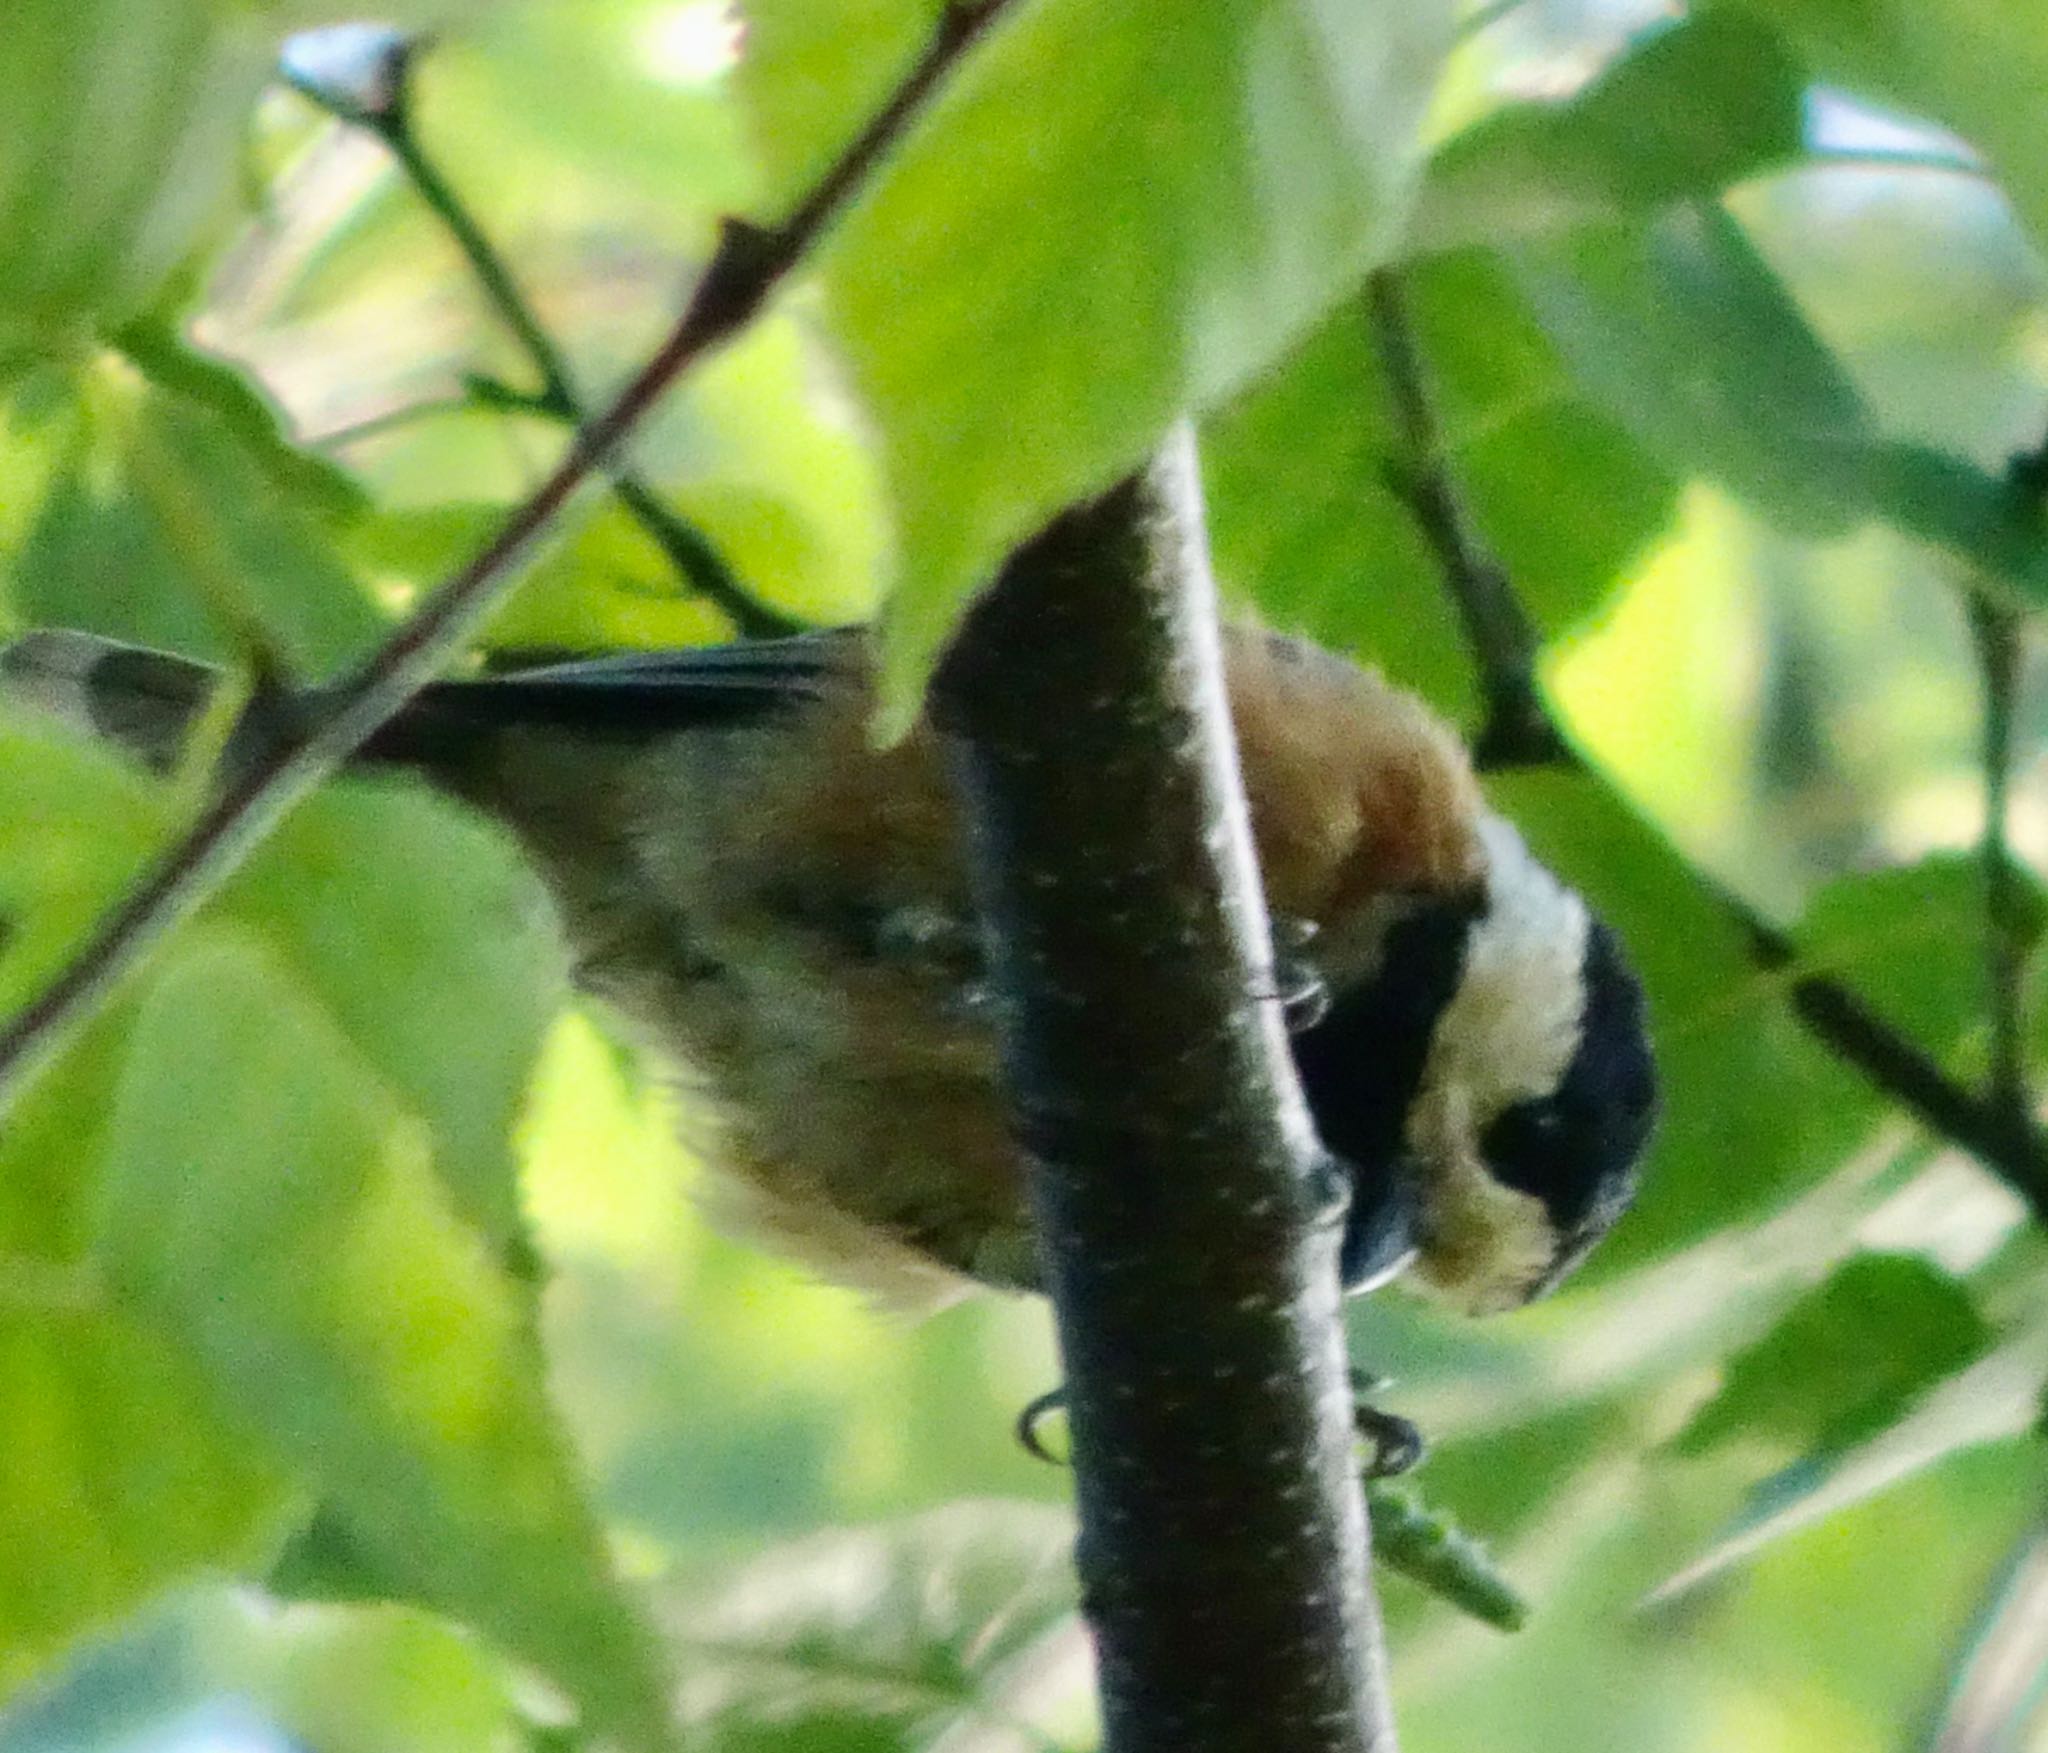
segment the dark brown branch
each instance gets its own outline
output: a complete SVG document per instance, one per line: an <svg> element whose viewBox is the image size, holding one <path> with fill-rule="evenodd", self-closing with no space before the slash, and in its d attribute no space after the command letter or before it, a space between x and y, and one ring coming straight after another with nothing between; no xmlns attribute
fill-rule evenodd
<svg viewBox="0 0 2048 1753"><path fill-rule="evenodd" d="M1983 724L1981 747L1986 817L1979 848L1985 889L1987 1005L1991 1020L1990 1098L2011 1120L2024 1125L2031 1111L2026 1070L2024 976L2030 937L2028 910L2009 841L2010 785L2021 652L2021 624L2017 611L1980 591L1969 593L1966 603L1983 683Z"/></svg>
<svg viewBox="0 0 2048 1753"><path fill-rule="evenodd" d="M423 43L394 31L384 34L374 58L337 81L327 70L295 65L287 55L283 71L293 88L333 117L374 136L392 157L416 196L447 232L498 321L524 352L540 388L524 392L488 379L472 379L467 394L404 408L327 437L329 445L345 445L427 412L488 406L581 427L590 417L564 354L540 320L502 253L420 140L413 116L413 68ZM687 586L727 616L742 637L761 638L799 632L804 625L757 599L733 574L709 538L665 501L626 459L615 456L606 466L617 500L665 554Z"/></svg>
<svg viewBox="0 0 2048 1753"><path fill-rule="evenodd" d="M1460 616L1480 684L1485 717L1474 743L1477 760L1494 768L1567 764L1577 758L1549 716L1536 679L1537 634L1505 571L1487 549L1452 486L1429 392L1425 368L1407 312L1404 288L1394 270L1380 270L1369 279L1366 297L1374 344L1383 368L1403 454L1391 471L1390 485L1410 510L1439 561L1445 586Z"/></svg>
<svg viewBox="0 0 2048 1753"><path fill-rule="evenodd" d="M1336 1182L1307 1118L1275 1004L1271 950L1230 731L1192 445L1181 439L1151 472L1060 518L1014 557L941 666L931 704L954 761L1001 1014L1006 1081L1033 1164L1032 1193L1069 1381L1085 1601L1098 1644L1108 1749L1121 1753L1392 1753L1379 1615L1371 1593L1338 1311Z"/></svg>
<svg viewBox="0 0 2048 1753"><path fill-rule="evenodd" d="M420 143L403 95L385 110L355 119L385 145L419 198L447 230L501 323L522 347L540 381L540 392L525 402L535 413L581 428L591 418L564 356L530 305L500 252ZM664 553L689 587L723 613L743 637L771 637L800 631L802 624L756 598L732 573L707 535L672 509L628 461L615 455L606 466L617 500Z"/></svg>
<svg viewBox="0 0 2048 1753"><path fill-rule="evenodd" d="M1924 1051L1875 1014L1850 988L1829 976L1797 973L1798 953L1795 943L1732 897L1722 893L1721 900L1746 928L1754 958L1767 970L1788 972L1787 994L1794 1011L1811 1034L1939 1136L1974 1155L2027 1201L2037 1220L2048 1224L2048 1139L2025 1112L2013 1112L1994 1096L1981 1096L1959 1085Z"/></svg>
<svg viewBox="0 0 2048 1753"><path fill-rule="evenodd" d="M1460 609L1488 706L1487 726L1474 752L1481 768L1586 764L1563 736L1533 681L1537 640L1505 570L1488 554L1464 513L1447 466L1420 357L1394 272L1385 269L1373 277L1370 293L1375 339L1409 455L1403 492L1438 560L1447 590ZM1742 926L1759 967L1790 973L1786 994L1796 1016L1817 1040L1938 1135L1970 1153L2024 1198L2038 1221L2048 1224L2048 1137L2034 1121L2023 1095L2013 1098L2017 1068L1994 1075L1992 1092L1981 1096L1957 1083L1920 1047L1878 1016L1851 988L1830 976L1798 972L1797 944L1720 885L1694 873ZM2010 946L2022 943L2018 897L2003 839L2003 790L1991 802L1998 838L1986 851L1992 926L1994 1032L2013 1034L1998 1056L2018 1055L2018 966ZM2009 761L2012 680L2007 676L2002 708L1994 685L1986 742L2007 752L1996 764L1987 752L1987 773ZM2010 653L1986 659L2011 663Z"/></svg>
<svg viewBox="0 0 2048 1753"><path fill-rule="evenodd" d="M265 759L234 775L185 834L103 919L60 974L0 1031L0 1108L149 947L204 900L290 810L448 663L512 583L514 565L559 511L616 450L676 378L746 325L859 190L942 78L1011 0L956 1L944 14L928 46L886 103L785 221L770 230L730 221L679 322L661 347L604 412L579 429L565 459L505 521L484 549L447 581L350 674L325 693L319 718Z"/></svg>

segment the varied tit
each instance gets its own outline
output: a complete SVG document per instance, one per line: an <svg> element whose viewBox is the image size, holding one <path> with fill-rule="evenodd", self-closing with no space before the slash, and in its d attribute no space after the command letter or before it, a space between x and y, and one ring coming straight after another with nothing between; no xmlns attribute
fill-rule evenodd
<svg viewBox="0 0 2048 1753"><path fill-rule="evenodd" d="M582 983L685 1076L690 1114L731 1214L826 1271L898 1296L966 1277L1029 1287L1036 1271L1016 1149L1007 1130L954 810L935 733L923 725L892 749L872 747L870 644L849 632L715 648L615 656L432 686L377 735L362 758L407 766L511 825L556 893ZM1350 663L1294 639L1239 628L1226 641L1230 694L1268 898L1285 940L1309 960L1322 1003L1303 1007L1293 1046L1308 1101L1329 1150L1396 1197L1354 1201L1342 1252L1347 1286L1363 1290L1409 1265L1421 1287L1472 1313L1511 1308L1546 1290L1575 1265L1628 1205L1656 1103L1642 996L1614 938L1483 803L1463 745L1420 701ZM202 666L73 633L32 634L0 657L10 689L97 728L159 765L172 759L213 684Z"/></svg>

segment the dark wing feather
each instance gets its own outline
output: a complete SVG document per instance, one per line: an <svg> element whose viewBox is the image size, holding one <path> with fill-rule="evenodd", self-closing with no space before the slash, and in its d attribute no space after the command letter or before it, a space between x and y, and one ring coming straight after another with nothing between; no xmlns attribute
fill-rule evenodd
<svg viewBox="0 0 2048 1753"><path fill-rule="evenodd" d="M632 652L559 663L494 676L436 683L421 692L398 719L380 731L369 746L372 756L404 760L443 751L451 740L512 726L545 727L630 742L659 737L679 730L741 723L821 698L857 679L866 663L867 640L857 631L847 630L681 650Z"/></svg>

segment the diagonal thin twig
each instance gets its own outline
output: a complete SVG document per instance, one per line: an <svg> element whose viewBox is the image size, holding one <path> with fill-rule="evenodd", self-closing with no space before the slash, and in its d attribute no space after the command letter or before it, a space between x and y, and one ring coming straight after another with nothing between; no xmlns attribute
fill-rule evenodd
<svg viewBox="0 0 2048 1753"><path fill-rule="evenodd" d="M1746 930L1753 958L1763 969L1790 972L1786 994L1796 1016L1811 1034L1932 1131L1970 1153L2025 1199L2038 1221L2048 1224L2048 1138L2024 1110L2012 1111L1993 1095L1980 1095L1963 1087L1920 1047L1880 1018L1846 984L1825 975L1797 973L1798 951L1792 940L1731 895L1718 891L1722 903Z"/></svg>
<svg viewBox="0 0 2048 1753"><path fill-rule="evenodd" d="M767 229L731 220L671 335L604 411L580 428L562 463L507 518L485 548L446 581L347 676L324 692L313 720L230 780L188 830L102 919L60 973L0 1030L0 1111L146 950L203 902L287 813L442 669L510 585L514 563L680 375L744 327L864 185L952 68L1013 0L953 0L918 59L879 110L780 225Z"/></svg>
<svg viewBox="0 0 2048 1753"><path fill-rule="evenodd" d="M409 74L414 45L399 40L392 52L384 101L371 105L343 101L315 79L293 78L294 87L343 123L366 130L386 148L416 195L448 233L497 318L524 351L540 383L539 393L506 398L529 412L576 427L586 425L591 413L577 389L567 360L526 297L510 267L467 204L425 150L411 117ZM658 546L695 593L724 613L743 637L763 638L799 632L805 624L760 601L731 571L707 535L672 509L629 461L619 456L605 465L616 498Z"/></svg>
<svg viewBox="0 0 2048 1753"><path fill-rule="evenodd" d="M2023 1197L2039 1223L2048 1224L2048 1135L2032 1119L2019 1069L2017 961L2007 962L2018 940L2018 895L2003 837L2003 779L1992 812L1997 842L1987 834L1987 893L1993 917L1994 1030L2011 1030L2012 1069L1997 1074L1987 1095L1964 1088L1921 1048L1882 1018L1846 984L1828 975L1800 972L1797 944L1735 896L1697 871L1693 874L1745 931L1752 957L1763 969L1788 973L1787 998L1797 1019L1818 1041L1934 1132L1970 1153ZM1574 766L1607 783L1565 740L1534 682L1537 640L1507 572L1487 550L1465 515L1447 469L1420 356L1396 275L1384 269L1371 281L1369 300L1376 345L1396 408L1404 446L1403 493L1437 558L1448 591L1459 608L1479 676L1487 718L1475 752L1481 767ZM2010 678L1990 690L1986 745L2010 750Z"/></svg>

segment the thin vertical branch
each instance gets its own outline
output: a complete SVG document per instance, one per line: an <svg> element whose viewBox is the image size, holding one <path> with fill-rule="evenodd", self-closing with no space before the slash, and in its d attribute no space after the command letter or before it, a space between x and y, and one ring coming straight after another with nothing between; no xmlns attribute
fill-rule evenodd
<svg viewBox="0 0 2048 1753"><path fill-rule="evenodd" d="M1536 679L1537 634L1504 569L1489 552L1453 489L1441 455L1441 438L1401 279L1395 271L1383 268L1370 277L1365 298L1373 341L1384 373L1403 454L1393 468L1391 485L1413 514L1441 564L1444 583L1464 625L1467 645L1477 667L1485 718L1474 746L1478 760L1493 767L1562 764L1576 759L1549 716Z"/></svg>
<svg viewBox="0 0 2048 1753"><path fill-rule="evenodd" d="M1272 992L1272 955L1227 707L1192 443L1182 438L1151 471L1062 516L1017 553L967 620L935 679L930 709L949 746L989 953L1009 1097L1027 1153L1043 1266L1065 1358L1082 1531L1079 1558L1086 1609L1097 1639L1109 1753L1393 1753L1386 1666L1356 1467L1336 1268L1337 1182L1310 1125Z"/></svg>

